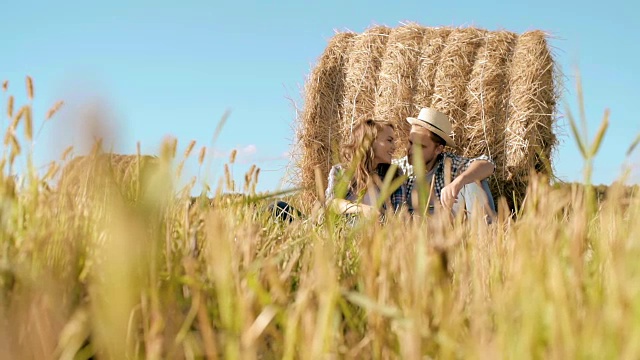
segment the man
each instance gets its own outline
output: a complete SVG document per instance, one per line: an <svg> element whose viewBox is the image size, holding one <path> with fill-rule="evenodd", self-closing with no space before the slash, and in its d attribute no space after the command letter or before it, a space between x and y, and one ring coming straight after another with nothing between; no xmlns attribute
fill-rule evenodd
<svg viewBox="0 0 640 360"><path fill-rule="evenodd" d="M457 214L463 205L469 213L473 210L475 201L480 201L481 208L485 210L485 215L493 215L495 208L493 200L486 178L493 174L495 166L491 159L484 155L471 159L459 156L445 151L445 146L456 147L455 141L451 138L452 128L451 122L445 114L429 108L422 108L417 118L410 117L406 119L411 125L408 147L408 156L394 161L409 177L405 184L405 202L412 214L417 205L417 185L416 176L421 175L414 173L414 162L418 157L423 161L425 172L425 184L431 184L433 191L429 208L432 213L435 198L446 208ZM450 163L450 184L446 176L448 171L446 163ZM414 147L419 154L414 153Z"/></svg>

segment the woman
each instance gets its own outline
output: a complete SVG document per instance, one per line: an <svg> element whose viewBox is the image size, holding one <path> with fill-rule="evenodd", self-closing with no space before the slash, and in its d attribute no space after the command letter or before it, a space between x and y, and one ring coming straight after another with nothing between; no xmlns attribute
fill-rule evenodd
<svg viewBox="0 0 640 360"><path fill-rule="evenodd" d="M331 168L328 178L328 184L325 195L328 204L334 211L345 214L360 214L367 215L380 213L375 203L381 194L382 183L391 166L391 161L395 148L395 130L391 123L384 121L376 121L368 119L358 123L353 129L351 138L342 148L342 164L335 165ZM383 213L391 205L393 210L397 210L401 205L403 187L398 187L382 205ZM395 178L400 176L400 169L396 169Z"/></svg>

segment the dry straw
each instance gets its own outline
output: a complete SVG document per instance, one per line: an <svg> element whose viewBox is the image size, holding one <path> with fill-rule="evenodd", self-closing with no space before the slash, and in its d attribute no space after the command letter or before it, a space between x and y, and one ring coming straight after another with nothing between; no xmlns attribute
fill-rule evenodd
<svg viewBox="0 0 640 360"><path fill-rule="evenodd" d="M353 38L348 60L345 64L345 71L343 109L342 138L347 139L351 134L355 120L364 117L373 117L375 110L379 75L383 57L389 37L390 29L383 27L374 27Z"/></svg>
<svg viewBox="0 0 640 360"><path fill-rule="evenodd" d="M367 116L390 121L398 125L400 145L406 142L409 129L406 117L416 115L421 107L434 107L450 116L458 148L448 150L465 156L490 155L496 163L497 169L490 182L495 197L505 196L511 208L523 199L528 183L531 168L551 175L551 170L543 164L549 162L557 142L554 132L558 74L547 41L547 35L540 31L531 31L519 35L508 31L489 31L473 28L428 28L413 24L405 24L396 28L375 26L360 34L349 32L338 33L332 38L306 83L304 108L298 118L295 184L305 188L303 203L316 201L314 169L318 168L325 179L331 166L340 161L338 150L348 137L355 119ZM399 146L399 157L407 146Z"/></svg>
<svg viewBox="0 0 640 360"><path fill-rule="evenodd" d="M341 140L340 130L343 122L343 108L342 104L344 91L346 65L347 57L352 47L355 34L351 33L339 33L332 38L327 48L320 58L318 65L312 72L305 86L305 108L297 132L298 145L294 154L300 170L300 182L305 185L314 184L314 168L328 169L332 163L338 160L336 156Z"/></svg>
<svg viewBox="0 0 640 360"><path fill-rule="evenodd" d="M100 190L105 189L114 184L127 201L136 201L142 195L138 192L140 183L144 183L159 170L159 159L154 156L145 155L141 156L116 154L112 153L100 154L95 152L91 155L73 157L62 169L58 187L61 190L74 193L84 193L88 187ZM68 156L67 150L63 157ZM72 148L68 148L69 153Z"/></svg>
<svg viewBox="0 0 640 360"><path fill-rule="evenodd" d="M485 32L471 27L450 32L446 41L446 45L442 50L440 60L435 70L434 91L430 106L449 115L453 124L454 139L459 143L465 143L465 128L472 125L466 121L467 99L466 95L477 52L485 37Z"/></svg>
<svg viewBox="0 0 640 360"><path fill-rule="evenodd" d="M505 145L503 140L504 134L504 119L508 117L509 83L509 71L511 59L517 36L511 32L501 31L502 32L487 33L485 41L477 51L477 59L474 63L466 95L467 107L467 121L471 124L480 124L480 126L470 126L465 129L465 146L463 151L468 154L476 154L483 153L492 157L497 163L504 164L505 150L500 147ZM498 191L496 197L506 195L503 188L496 180L505 175L503 167L496 170L498 175L491 178L493 189Z"/></svg>
<svg viewBox="0 0 640 360"><path fill-rule="evenodd" d="M414 109L413 102L419 83L418 71L420 67L422 43L428 29L413 24L409 24L390 33L385 52L381 65L378 82L378 90L376 94L374 119L400 119L412 115ZM399 151L405 146L398 146ZM399 126L404 130L404 126Z"/></svg>

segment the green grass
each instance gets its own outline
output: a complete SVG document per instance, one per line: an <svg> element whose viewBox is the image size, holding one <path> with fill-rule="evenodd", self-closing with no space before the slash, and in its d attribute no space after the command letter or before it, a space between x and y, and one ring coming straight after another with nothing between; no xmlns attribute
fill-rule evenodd
<svg viewBox="0 0 640 360"><path fill-rule="evenodd" d="M8 140L0 180L0 359L79 358L223 358L227 359L408 358L639 358L640 350L640 197L615 185L599 203L587 186L552 186L544 179L533 178L526 200L517 218L502 210L490 227L474 217L463 223L439 216L411 221L401 216L389 216L384 224L369 218L352 225L315 207L309 218L288 225L274 221L261 210L269 198L216 196L211 204L202 200L189 207L188 189L172 189L166 173L175 162L175 144L166 144L159 160L159 176L151 178L134 200L120 195L130 193L132 184L73 186L52 190L38 173L29 169L23 184L15 184L10 174L13 160L31 157L28 143L22 146L23 153L11 155L16 147ZM584 140L581 144L586 150L595 148ZM26 119L18 120L16 132Z"/></svg>

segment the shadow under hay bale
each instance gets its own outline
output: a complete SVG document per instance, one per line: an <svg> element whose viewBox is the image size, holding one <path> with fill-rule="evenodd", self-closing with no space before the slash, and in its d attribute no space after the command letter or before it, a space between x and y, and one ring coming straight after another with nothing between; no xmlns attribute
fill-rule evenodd
<svg viewBox="0 0 640 360"><path fill-rule="evenodd" d="M434 107L451 117L458 148L446 150L465 156L490 155L496 163L496 173L490 178L491 190L496 198L505 197L511 210L521 202L526 192L531 168L551 176L552 153L558 141L554 133L558 74L544 32L530 31L520 35L506 31L490 31L472 28L428 28L411 23L395 28L375 26L360 34L350 32L338 33L330 42L307 81L304 107L298 118L297 139L298 155L295 159L295 185L305 189L302 195L303 203L312 204L317 198L315 168L325 180L331 166L339 161L339 147L348 139L354 119L369 115L398 125L400 142L406 142L410 127L405 118L417 115L421 107ZM406 155L399 150L397 156Z"/></svg>

